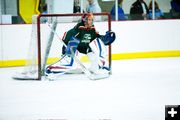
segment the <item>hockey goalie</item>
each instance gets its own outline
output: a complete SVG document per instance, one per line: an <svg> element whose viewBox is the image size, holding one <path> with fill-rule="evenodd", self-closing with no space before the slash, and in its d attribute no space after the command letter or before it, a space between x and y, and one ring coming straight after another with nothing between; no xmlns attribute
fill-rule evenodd
<svg viewBox="0 0 180 120"><path fill-rule="evenodd" d="M45 74L48 78L52 79L59 75L67 73L74 70L76 66L80 66L80 69L86 74L88 74L88 78L91 74L92 75L96 76L91 79L99 79L104 78L109 76L110 69L108 65L109 65L108 61L105 58L107 54L105 45L110 45L115 39L115 33L111 31L107 31L105 35L101 35L97 32L93 23L93 18L94 18L92 13L85 13L82 17L82 19L77 23L75 27L69 30L66 34L63 40L64 44L65 44L62 49L63 49L63 57L58 61L46 67ZM78 60L76 55L78 50L79 54L80 53L87 55L89 59L91 64L89 68L87 68ZM95 77L97 76L101 75L100 76L102 77Z"/></svg>

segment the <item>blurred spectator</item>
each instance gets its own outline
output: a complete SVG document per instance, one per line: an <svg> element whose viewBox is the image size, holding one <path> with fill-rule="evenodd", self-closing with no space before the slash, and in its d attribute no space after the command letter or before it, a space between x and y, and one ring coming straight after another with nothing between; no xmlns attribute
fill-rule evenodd
<svg viewBox="0 0 180 120"><path fill-rule="evenodd" d="M118 0L118 20L126 20L123 9L122 8L122 4L123 0ZM110 13L111 15L112 20L115 20L115 15L116 9L114 8L116 8L115 4L112 8Z"/></svg>
<svg viewBox="0 0 180 120"><path fill-rule="evenodd" d="M42 8L42 14L47 14L48 13L47 10L47 4L44 4Z"/></svg>
<svg viewBox="0 0 180 120"><path fill-rule="evenodd" d="M93 13L101 13L102 11L97 0L87 0L88 2L87 9L86 7L86 12ZM101 16L98 16L94 17L94 20L99 21L101 20Z"/></svg>
<svg viewBox="0 0 180 120"><path fill-rule="evenodd" d="M44 4L42 7L42 14L47 14L48 13L47 8L47 4ZM46 17L42 17L41 21L42 23L46 23L48 20L48 18Z"/></svg>
<svg viewBox="0 0 180 120"><path fill-rule="evenodd" d="M144 20L148 19L148 16L149 12L147 4L143 1L145 0L138 0L132 4L130 10L131 19L136 20Z"/></svg>
<svg viewBox="0 0 180 120"><path fill-rule="evenodd" d="M86 11L92 13L101 13L102 10L101 9L97 0L87 0L89 4L88 5Z"/></svg>
<svg viewBox="0 0 180 120"><path fill-rule="evenodd" d="M154 2L155 6L155 19L160 19L164 18L164 14L160 9L158 3L155 1L154 0L155 4ZM151 0L149 6L149 19L153 19L152 12L152 0Z"/></svg>
<svg viewBox="0 0 180 120"><path fill-rule="evenodd" d="M80 13L81 12L80 1L78 0L74 0L74 2L73 13Z"/></svg>
<svg viewBox="0 0 180 120"><path fill-rule="evenodd" d="M171 3L171 10L170 11L172 18L180 18L180 0L172 0Z"/></svg>

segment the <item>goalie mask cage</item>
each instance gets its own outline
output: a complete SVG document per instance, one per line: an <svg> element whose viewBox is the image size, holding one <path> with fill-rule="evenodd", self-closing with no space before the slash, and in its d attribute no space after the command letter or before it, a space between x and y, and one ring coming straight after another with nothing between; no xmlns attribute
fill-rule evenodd
<svg viewBox="0 0 180 120"><path fill-rule="evenodd" d="M32 18L32 27L30 45L28 53L26 62L27 62L22 72L21 73L17 73L12 77L16 79L29 80L27 79L34 80L41 80L44 75L44 71L47 64L50 64L60 59L62 51L62 47L63 45L58 41L64 37L64 33L73 28L81 18L83 14L79 13L80 14L46 14L34 15ZM108 13L94 13L94 24L96 29L100 34L101 35L105 35L106 31L110 31L111 29L111 21L110 14ZM109 67L111 71L111 45L110 45L108 46L107 47L107 59L109 62ZM99 17L104 18L104 20L100 20L99 22L98 18L96 22L96 18ZM103 23L103 27L102 29L102 25Z"/></svg>

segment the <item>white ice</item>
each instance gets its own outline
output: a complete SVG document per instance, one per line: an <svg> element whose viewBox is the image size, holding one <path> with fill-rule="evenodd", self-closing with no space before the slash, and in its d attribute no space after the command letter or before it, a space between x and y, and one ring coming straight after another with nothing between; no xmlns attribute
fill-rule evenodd
<svg viewBox="0 0 180 120"><path fill-rule="evenodd" d="M107 79L95 81L90 80L83 75L63 75L60 79L53 81L49 81L45 80L41 81L29 80L30 81L15 80L10 77L22 68L17 67L11 68L0 68L0 120L165 120L165 105L180 105L180 57L176 58L146 59L122 60L112 62L112 75Z"/></svg>

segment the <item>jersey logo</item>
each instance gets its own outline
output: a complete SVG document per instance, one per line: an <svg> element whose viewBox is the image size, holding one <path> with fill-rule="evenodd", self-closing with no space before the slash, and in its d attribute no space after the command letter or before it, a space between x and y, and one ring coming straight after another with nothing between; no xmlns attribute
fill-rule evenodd
<svg viewBox="0 0 180 120"><path fill-rule="evenodd" d="M91 38L91 34L84 34L83 38L81 42L84 43L90 43Z"/></svg>

